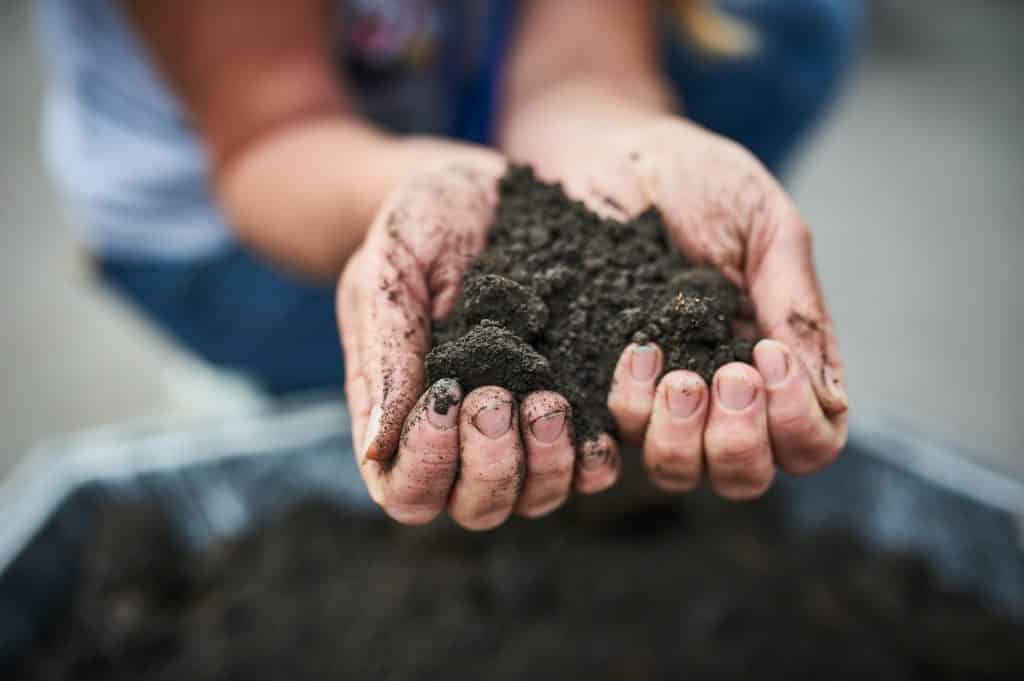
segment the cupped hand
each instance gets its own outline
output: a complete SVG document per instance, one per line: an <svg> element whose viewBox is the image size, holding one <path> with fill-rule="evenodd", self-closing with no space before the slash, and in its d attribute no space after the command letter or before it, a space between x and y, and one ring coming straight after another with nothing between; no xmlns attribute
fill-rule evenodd
<svg viewBox="0 0 1024 681"><path fill-rule="evenodd" d="M735 362L717 370L709 387L698 375L684 370L663 374L663 351L654 345L626 347L618 363L608 405L616 421L620 440L642 446L644 462L653 480L665 490L691 490L705 475L719 495L736 500L757 497L769 488L777 466L796 475L813 472L831 463L846 441L848 400L834 328L812 262L811 234L785 191L751 154L738 145L677 117L657 116L620 134L595 134L573 151L532 159L544 178L562 180L568 192L605 215L625 220L652 205L659 207L676 246L693 262L714 265L751 299L753 321L763 338L754 348L755 367Z"/></svg>
<svg viewBox="0 0 1024 681"><path fill-rule="evenodd" d="M371 496L393 518L408 525L428 522L446 509L455 522L469 529L489 529L502 523L514 512L533 518L560 507L573 489L583 493L596 492L613 485L619 468L615 443L606 435L581 446L578 458L574 450L569 402L554 392L534 392L520 402L502 386L481 387L465 395L456 381L447 378L425 387L424 357L430 348L431 321L445 318L452 310L465 270L483 247L497 201L497 181L506 169L503 157L481 152L464 162L451 164L419 176L396 189L380 211L361 249L349 260L338 289L337 306L346 364L346 391L351 411L358 463Z"/></svg>

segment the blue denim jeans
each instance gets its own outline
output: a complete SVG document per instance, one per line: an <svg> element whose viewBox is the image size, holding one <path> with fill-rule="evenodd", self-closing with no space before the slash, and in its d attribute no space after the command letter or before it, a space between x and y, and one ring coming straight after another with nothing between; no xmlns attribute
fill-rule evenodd
<svg viewBox="0 0 1024 681"><path fill-rule="evenodd" d="M135 304L158 325L204 359L216 365L248 374L274 394L339 385L343 378L343 364L334 310L334 287L314 287L277 270L239 246L207 260L185 263L142 263L105 260L99 264L105 281ZM679 90L688 118L747 147L778 175L828 107L855 58L861 24L861 7L858 0L728 0L723 6L752 24L759 34L760 49L751 56L738 59L713 59L696 52L667 30L664 42L664 67ZM455 137L473 138L476 133L455 131Z"/></svg>

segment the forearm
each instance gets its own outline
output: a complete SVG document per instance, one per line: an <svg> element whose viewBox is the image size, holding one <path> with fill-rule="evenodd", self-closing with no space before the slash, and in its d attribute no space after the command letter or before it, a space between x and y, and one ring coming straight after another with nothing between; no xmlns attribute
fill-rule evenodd
<svg viewBox="0 0 1024 681"><path fill-rule="evenodd" d="M620 126L652 113L669 113L679 107L669 86L664 82L658 64L654 23L654 2L630 0L531 0L525 7L523 20L511 54L503 92L499 137L503 149L514 159L529 160L554 144L566 145L566 135L583 137L591 132L591 126Z"/></svg>
<svg viewBox="0 0 1024 681"><path fill-rule="evenodd" d="M243 240L279 265L315 278L336 278L349 255L356 249L386 194L406 177L433 164L477 156L486 152L469 146L425 138L395 138L358 119L334 62L334 3L329 0L186 2L178 0L120 0L153 60L175 92L206 148L218 201L227 218Z"/></svg>
<svg viewBox="0 0 1024 681"><path fill-rule="evenodd" d="M356 119L333 116L292 124L252 142L217 173L217 191L228 218L244 241L283 267L313 278L327 280L336 278L348 257L357 249L387 193L406 178L431 166L489 154L486 150L433 138L392 136Z"/></svg>

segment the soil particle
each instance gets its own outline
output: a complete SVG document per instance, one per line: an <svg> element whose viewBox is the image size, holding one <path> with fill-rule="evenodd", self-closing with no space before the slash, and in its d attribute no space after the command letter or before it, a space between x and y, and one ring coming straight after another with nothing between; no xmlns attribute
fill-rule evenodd
<svg viewBox="0 0 1024 681"><path fill-rule="evenodd" d="M449 411L452 407L460 402L461 398L461 394L458 386L454 380L442 380L435 383L432 387L432 392L431 407L438 415L447 415Z"/></svg>
<svg viewBox="0 0 1024 681"><path fill-rule="evenodd" d="M532 348L529 344L497 322L485 319L471 328L455 342L442 343L429 353L426 360L426 370L431 381L457 376L460 386L467 392L482 386L500 386L518 394L524 394L553 384L551 368L547 359Z"/></svg>
<svg viewBox="0 0 1024 681"><path fill-rule="evenodd" d="M500 385L521 396L538 389L553 389L565 395L572 406L574 433L584 442L614 426L605 404L617 358L629 343L658 343L665 355L664 373L676 369L692 369L709 382L716 368L733 361L751 362L752 342L734 337L734 322L741 318L739 291L715 269L692 266L670 247L660 214L652 209L625 223L602 218L567 197L560 186L539 182L528 167L512 167L500 183L500 200L485 250L477 257L466 276L452 315L434 327L435 346L425 361L429 381L455 377L466 391L485 385Z"/></svg>
<svg viewBox="0 0 1024 681"><path fill-rule="evenodd" d="M169 521L156 511L132 505L107 506L99 539L86 543L73 602L11 678L26 681L170 681L372 679L604 680L735 679L874 679L1024 679L1023 627L989 610L978 598L944 587L927 563L914 555L872 551L854 535L834 530L803 536L785 531L776 496L742 505L719 501L704 492L681 498L661 496L639 481L643 494L626 494L623 484L603 497L575 499L565 511L538 521L511 520L500 532L480 536L440 523L427 528L402 528L381 518L351 514L323 501L305 501L241 537L196 554L175 540Z"/></svg>

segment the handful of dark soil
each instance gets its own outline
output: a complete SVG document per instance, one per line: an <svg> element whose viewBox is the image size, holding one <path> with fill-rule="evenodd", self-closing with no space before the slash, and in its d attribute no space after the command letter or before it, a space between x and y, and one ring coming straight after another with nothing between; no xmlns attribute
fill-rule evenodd
<svg viewBox="0 0 1024 681"><path fill-rule="evenodd" d="M709 381L717 368L735 360L750 362L753 343L733 337L733 323L739 312L739 291L714 269L692 267L670 247L660 214L654 208L626 223L599 218L581 203L568 198L559 186L540 183L528 167L512 167L500 183L500 200L485 250L474 262L466 276L452 316L434 329L435 346L426 359L428 382L455 377L466 391L485 385L500 385L520 395L543 388L561 392L572 404L574 432L581 441L612 427L606 401L617 357L630 342L656 342L665 354L665 370L690 369Z"/></svg>
<svg viewBox="0 0 1024 681"><path fill-rule="evenodd" d="M784 530L774 497L739 506L698 494L681 500L652 495L640 501L623 497L618 487L606 497L576 500L568 509L541 521L513 521L496 534L476 535L441 525L412 529L346 512L324 502L306 502L241 538L197 555L182 547L162 514L134 506L111 506L103 513L98 534L87 545L73 603L13 678L25 681L172 681L466 680L480 681L743 679L785 680L904 679L1024 680L1024 627L992 612L972 596L943 589L927 564L911 555L872 552L853 535L837 532L800 537Z"/></svg>

